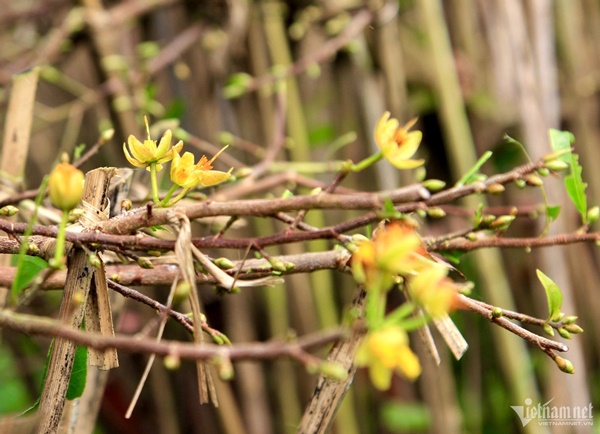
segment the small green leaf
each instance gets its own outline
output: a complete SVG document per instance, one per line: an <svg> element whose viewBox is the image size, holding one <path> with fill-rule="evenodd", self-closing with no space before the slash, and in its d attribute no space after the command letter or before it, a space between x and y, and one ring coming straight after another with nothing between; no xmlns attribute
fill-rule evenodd
<svg viewBox="0 0 600 434"><path fill-rule="evenodd" d="M551 146L554 151L569 151L558 157L559 160L568 163L571 168L570 174L565 177L565 184L567 192L571 200L580 214L582 218L583 223L587 223L587 199L585 192L588 184L583 181L582 174L582 167L579 163L579 156L570 151L571 146L575 139L572 133L565 131L550 129L550 138Z"/></svg>
<svg viewBox="0 0 600 434"><path fill-rule="evenodd" d="M18 268L12 286L11 293L16 297L33 281L40 272L49 267L49 264L43 259L39 257L27 256L24 255L19 262L19 255L13 255L11 259L12 266L18 266Z"/></svg>
<svg viewBox="0 0 600 434"><path fill-rule="evenodd" d="M88 349L84 346L78 346L75 354L71 376L68 387L66 397L68 400L72 400L81 397L85 388L87 373Z"/></svg>
<svg viewBox="0 0 600 434"><path fill-rule="evenodd" d="M547 321L553 321L561 314L562 302L562 294L560 289L557 284L553 281L541 271L538 268L536 271L538 278L544 287L547 296L549 312L549 316Z"/></svg>
<svg viewBox="0 0 600 434"><path fill-rule="evenodd" d="M86 145L82 143L76 146L73 153L74 157L74 160L76 160L80 158L84 151L86 147Z"/></svg>
<svg viewBox="0 0 600 434"><path fill-rule="evenodd" d="M548 206L546 207L546 211L548 218L552 221L556 220L557 219L559 215L561 210L561 206L557 205L555 206Z"/></svg>
<svg viewBox="0 0 600 434"><path fill-rule="evenodd" d="M460 260L461 258L465 253L465 251L461 250L448 250L450 251L446 251L440 252L443 257L451 263L455 265L456 265L460 264Z"/></svg>

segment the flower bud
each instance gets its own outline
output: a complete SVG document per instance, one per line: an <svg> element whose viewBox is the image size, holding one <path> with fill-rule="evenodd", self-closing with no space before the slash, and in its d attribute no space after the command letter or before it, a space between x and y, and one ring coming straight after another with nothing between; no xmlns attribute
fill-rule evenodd
<svg viewBox="0 0 600 434"><path fill-rule="evenodd" d="M504 229L508 227L514 220L516 216L504 215L500 216L493 221L489 226L490 228L499 229Z"/></svg>
<svg viewBox="0 0 600 434"><path fill-rule="evenodd" d="M15 206L11 205L8 205L1 208L0 209L0 215L3 216L12 216L16 214L19 210Z"/></svg>
<svg viewBox="0 0 600 434"><path fill-rule="evenodd" d="M493 318L499 318L503 316L503 311L500 307L496 307L492 310L491 314Z"/></svg>
<svg viewBox="0 0 600 434"><path fill-rule="evenodd" d="M427 214L430 218L436 219L445 217L446 213L442 208L438 207L431 207L426 210Z"/></svg>
<svg viewBox="0 0 600 434"><path fill-rule="evenodd" d="M425 188L431 192L436 192L442 190L446 185L445 181L434 179L430 179L423 181L422 184Z"/></svg>
<svg viewBox="0 0 600 434"><path fill-rule="evenodd" d="M227 258L221 257L217 258L213 261L215 265L224 270L228 270L234 268L234 265L232 261Z"/></svg>
<svg viewBox="0 0 600 434"><path fill-rule="evenodd" d="M515 184L518 188L522 189L526 187L527 184L525 180L521 179L517 179L516 181L515 179Z"/></svg>
<svg viewBox="0 0 600 434"><path fill-rule="evenodd" d="M169 354L164 357L163 361L163 365L164 365L166 369L171 371L176 370L180 367L181 363L181 358L177 355Z"/></svg>
<svg viewBox="0 0 600 434"><path fill-rule="evenodd" d="M548 324L549 323L544 323L542 327L544 332L548 335L550 336L554 336L554 331L553 327Z"/></svg>
<svg viewBox="0 0 600 434"><path fill-rule="evenodd" d="M567 317L562 321L563 325L567 325L575 323L577 321L578 317L573 315L574 316L569 316Z"/></svg>
<svg viewBox="0 0 600 434"><path fill-rule="evenodd" d="M534 174L529 174L525 179L527 185L532 186L539 187L543 185L543 181L542 180L539 176Z"/></svg>
<svg viewBox="0 0 600 434"><path fill-rule="evenodd" d="M273 270L283 272L287 271L287 268L284 262L276 258L270 258L269 261L270 264L273 269Z"/></svg>
<svg viewBox="0 0 600 434"><path fill-rule="evenodd" d="M595 206L588 210L587 215L587 222L591 224L597 221L600 216L600 208L597 206Z"/></svg>
<svg viewBox="0 0 600 434"><path fill-rule="evenodd" d="M537 172L540 176L544 176L545 177L549 175L550 174L550 170L548 168L544 167L539 169L538 168Z"/></svg>
<svg viewBox="0 0 600 434"><path fill-rule="evenodd" d="M562 371L569 374L574 374L575 372L573 364L567 359L565 359L557 355L554 359L555 362L561 371Z"/></svg>
<svg viewBox="0 0 600 434"><path fill-rule="evenodd" d="M558 330L559 335L565 339L571 339L571 335L568 330L567 331L565 327L559 327Z"/></svg>
<svg viewBox="0 0 600 434"><path fill-rule="evenodd" d="M40 253L40 249L37 244L31 242L27 244L26 250L26 254L29 255L39 255Z"/></svg>
<svg viewBox="0 0 600 434"><path fill-rule="evenodd" d="M584 331L581 327L576 324L569 324L564 326L564 328L569 332L575 334L579 334L584 332Z"/></svg>
<svg viewBox="0 0 600 434"><path fill-rule="evenodd" d="M568 168L569 164L560 160L554 160L546 163L545 162L545 167L552 171L556 172L564 170Z"/></svg>
<svg viewBox="0 0 600 434"><path fill-rule="evenodd" d="M70 211L78 205L82 199L84 187L84 174L72 165L67 163L59 163L53 170L50 175L48 182L49 193L52 204L56 207L64 211Z"/></svg>
<svg viewBox="0 0 600 434"><path fill-rule="evenodd" d="M138 257L136 262L141 268L148 269L153 269L153 266L151 262L148 258L142 257Z"/></svg>
<svg viewBox="0 0 600 434"><path fill-rule="evenodd" d="M93 253L88 255L88 262L95 268L100 268L102 263L101 262L100 258L95 254L94 255Z"/></svg>
<svg viewBox="0 0 600 434"><path fill-rule="evenodd" d="M501 194L505 191L505 187L501 184L497 183L493 183L493 184L488 185L486 189L486 192L490 194Z"/></svg>

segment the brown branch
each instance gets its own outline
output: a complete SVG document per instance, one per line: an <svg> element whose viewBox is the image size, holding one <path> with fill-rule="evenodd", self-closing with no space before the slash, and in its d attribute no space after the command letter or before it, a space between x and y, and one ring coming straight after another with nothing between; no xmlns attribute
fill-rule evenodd
<svg viewBox="0 0 600 434"><path fill-rule="evenodd" d="M231 346L208 344L201 346L190 343L166 340L158 342L153 339L136 339L132 336L118 334L112 337L75 329L58 321L44 317L17 313L7 310L0 310L0 325L4 328L27 334L52 338L59 337L77 344L98 350L104 350L112 348L131 353L144 353L165 356L169 355L186 359L201 360L210 360L216 357L224 357L232 360L263 360L287 357L298 359L297 355L299 351L303 352L329 344L348 335L349 331L341 329L314 333L301 337L294 341L279 341L243 343L237 343Z"/></svg>
<svg viewBox="0 0 600 434"><path fill-rule="evenodd" d="M525 340L530 342L549 354L547 350L552 350L552 349L563 352L568 351L568 347L563 344L537 335L515 324L503 317L494 317L490 308L489 305L483 305L461 294L458 295L459 301L466 310L471 311L485 318L520 337Z"/></svg>

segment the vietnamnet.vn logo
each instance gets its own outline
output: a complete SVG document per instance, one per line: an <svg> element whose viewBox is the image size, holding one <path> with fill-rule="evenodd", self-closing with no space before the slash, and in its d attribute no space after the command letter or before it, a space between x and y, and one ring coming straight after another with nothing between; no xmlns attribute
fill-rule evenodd
<svg viewBox="0 0 600 434"><path fill-rule="evenodd" d="M593 426L593 416L592 411L593 407L591 403L585 406L560 406L550 405L554 398L544 404L540 403L536 405L532 405L532 398L526 398L523 405L511 407L517 414L523 426L525 426L533 420L537 420L539 425L578 425Z"/></svg>

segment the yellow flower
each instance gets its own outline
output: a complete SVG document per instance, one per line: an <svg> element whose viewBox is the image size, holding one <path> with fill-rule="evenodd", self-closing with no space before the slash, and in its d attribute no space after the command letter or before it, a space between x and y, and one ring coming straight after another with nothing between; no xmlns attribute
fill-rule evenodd
<svg viewBox="0 0 600 434"><path fill-rule="evenodd" d="M82 198L84 187L84 174L71 164L65 163L60 163L52 170L48 181L49 195L52 203L58 208L64 211L69 211L73 209L78 205Z"/></svg>
<svg viewBox="0 0 600 434"><path fill-rule="evenodd" d="M356 362L357 366L368 366L371 380L376 388L380 390L385 390L389 389L393 372L400 374L410 380L416 379L421 374L421 367L417 356L413 353L408 344L408 337L406 332L400 327L394 325L390 325L380 329L369 333L358 349L356 357Z"/></svg>
<svg viewBox="0 0 600 434"><path fill-rule="evenodd" d="M353 255L351 265L354 277L360 283L365 284L366 288L372 290L387 290L392 286L395 276L414 274L432 262L424 256L426 252L422 240L416 232L416 228L405 222L396 221L380 228L376 232L373 240L365 241L359 244L357 249Z"/></svg>
<svg viewBox="0 0 600 434"><path fill-rule="evenodd" d="M213 171L211 163L227 148L225 147L220 151L209 161L206 156L202 156L200 160L196 165L194 162L194 155L189 152L185 152L183 156L179 156L179 149L174 150L170 173L171 181L176 184L185 189L190 189L198 185L209 186L215 185L226 180L231 176L230 172Z"/></svg>
<svg viewBox="0 0 600 434"><path fill-rule="evenodd" d="M399 127L399 121L394 118L390 118L390 112L385 112L378 122L375 131L375 139L382 152L384 157L392 164L400 169L412 169L421 166L425 161L421 159L417 160L411 159L417 150L422 140L422 135L421 131L417 131L409 132L410 128L416 123L417 119L413 119L407 123L404 127Z"/></svg>
<svg viewBox="0 0 600 434"><path fill-rule="evenodd" d="M162 164L173 159L174 153L180 151L184 145L181 140L171 148L172 132L169 130L165 131L158 144L156 140L151 139L147 120L145 117L148 138L142 142L132 135L129 136L126 144L123 144L124 153L127 159L133 166L142 168L145 167L150 170L150 164L156 164L156 171L162 170Z"/></svg>
<svg viewBox="0 0 600 434"><path fill-rule="evenodd" d="M427 311L428 314L435 318L448 313L454 305L458 291L457 285L451 279L447 277L448 270L444 265L438 264L432 264L431 266L424 269L418 274L407 279L407 288L413 300Z"/></svg>

